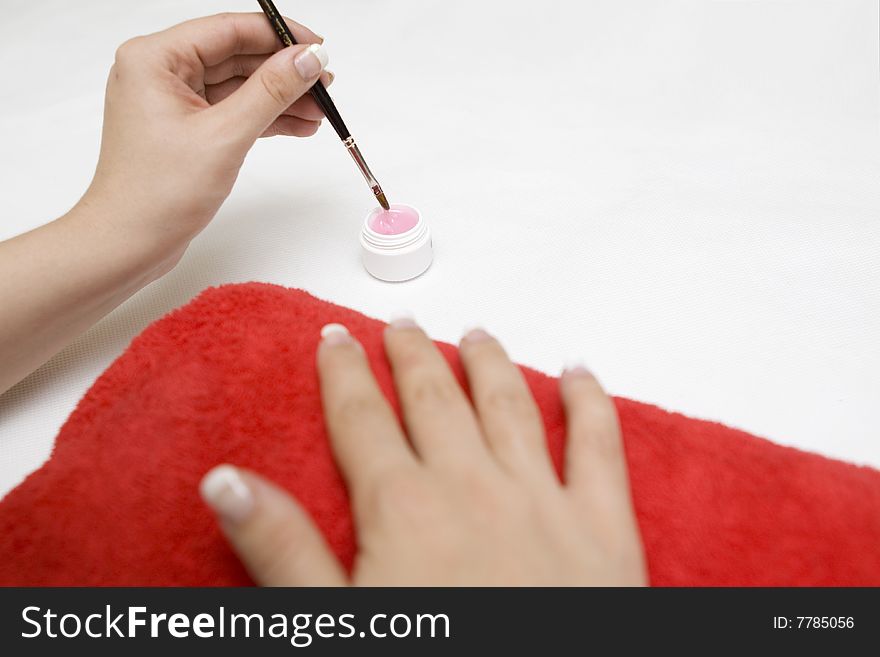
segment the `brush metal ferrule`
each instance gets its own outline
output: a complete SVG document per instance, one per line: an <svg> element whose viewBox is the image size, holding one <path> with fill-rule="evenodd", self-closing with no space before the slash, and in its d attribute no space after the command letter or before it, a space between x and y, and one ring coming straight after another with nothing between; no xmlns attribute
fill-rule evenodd
<svg viewBox="0 0 880 657"><path fill-rule="evenodd" d="M343 143L367 181L371 187L378 186L378 182L374 176L355 142L353 137L348 137Z"/></svg>
<svg viewBox="0 0 880 657"><path fill-rule="evenodd" d="M363 175L381 206L387 211L390 207L382 189L369 167L355 142L353 137L348 137L343 143Z"/></svg>

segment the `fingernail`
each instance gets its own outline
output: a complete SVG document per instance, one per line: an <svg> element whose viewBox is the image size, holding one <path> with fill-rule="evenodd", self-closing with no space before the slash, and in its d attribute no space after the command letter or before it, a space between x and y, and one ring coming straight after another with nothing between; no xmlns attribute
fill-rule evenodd
<svg viewBox="0 0 880 657"><path fill-rule="evenodd" d="M294 60L294 64L297 70L303 79L308 80L318 77L322 71L328 64L329 58L326 50L322 44L311 44L310 46L298 54Z"/></svg>
<svg viewBox="0 0 880 657"><path fill-rule="evenodd" d="M344 325L336 323L331 323L322 327L320 334L322 339L325 344L332 345L347 343L352 341L352 338L348 330Z"/></svg>
<svg viewBox="0 0 880 657"><path fill-rule="evenodd" d="M589 369L585 366L581 360L574 360L567 363L566 364L563 371L563 376L593 376Z"/></svg>
<svg viewBox="0 0 880 657"><path fill-rule="evenodd" d="M391 314L389 325L391 328L398 329L404 329L417 328L418 326L411 312L406 310L400 310Z"/></svg>
<svg viewBox="0 0 880 657"><path fill-rule="evenodd" d="M336 74L331 71L327 70L325 70L325 72L327 76L327 81L325 86L328 86L332 84L335 79L335 75Z"/></svg>
<svg viewBox="0 0 880 657"><path fill-rule="evenodd" d="M230 465L219 465L205 475L200 484L200 493L205 502L222 518L234 522L239 522L245 519L252 511L254 504L254 498L250 489L236 468Z"/></svg>
<svg viewBox="0 0 880 657"><path fill-rule="evenodd" d="M476 343L492 339L492 336L485 330L479 327L467 328L461 341L472 343Z"/></svg>

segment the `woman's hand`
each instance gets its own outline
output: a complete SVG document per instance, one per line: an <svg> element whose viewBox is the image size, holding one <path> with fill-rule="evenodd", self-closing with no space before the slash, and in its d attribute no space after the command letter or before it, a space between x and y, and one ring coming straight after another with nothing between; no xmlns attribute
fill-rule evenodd
<svg viewBox="0 0 880 657"><path fill-rule="evenodd" d="M474 403L469 402L435 345L410 319L400 319L386 329L385 342L406 424L406 436L376 383L360 345L339 325L327 325L317 354L324 410L336 457L351 492L359 549L351 576L345 573L305 511L285 492L253 473L224 464L209 472L201 484L202 495L219 516L224 531L257 583L268 585L642 585L647 583L642 546L630 498L625 459L614 405L591 374L579 367L567 370L561 378L561 392L569 420L565 484L560 484L547 453L541 417L519 369L510 362L500 344L481 329L469 332L462 340L460 352Z"/></svg>
<svg viewBox="0 0 880 657"><path fill-rule="evenodd" d="M211 220L231 189L247 152L260 135L312 135L323 117L312 97L302 95L323 75L325 84L330 82L321 38L302 26L287 21L301 45L280 49L276 34L262 14L226 14L191 21L152 35L133 39L120 47L107 84L104 130L100 156L94 180L80 202L63 217L0 244L0 303L5 319L0 325L0 393L13 385L145 285L162 276L177 263L192 238Z"/></svg>
<svg viewBox="0 0 880 657"><path fill-rule="evenodd" d="M286 20L301 45L280 49L278 38L262 13L246 14L223 14L190 21L155 34L133 39L119 47L107 84L102 148L94 180L83 201L99 215L117 224L116 229L157 249L162 256L181 255L187 244L211 220L230 191L245 157L257 137L276 135L312 136L318 128L323 115L312 98L304 95L321 75L328 61L319 36L292 21Z"/></svg>

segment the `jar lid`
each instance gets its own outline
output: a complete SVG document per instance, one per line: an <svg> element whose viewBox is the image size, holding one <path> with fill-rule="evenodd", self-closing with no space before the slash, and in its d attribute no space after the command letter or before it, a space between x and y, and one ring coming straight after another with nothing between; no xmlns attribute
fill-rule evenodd
<svg viewBox="0 0 880 657"><path fill-rule="evenodd" d="M374 209L365 217L360 239L363 265L371 275L380 280L398 282L416 278L428 269L433 259L432 239L430 230L417 209L408 205L393 204L388 212L379 207Z"/></svg>

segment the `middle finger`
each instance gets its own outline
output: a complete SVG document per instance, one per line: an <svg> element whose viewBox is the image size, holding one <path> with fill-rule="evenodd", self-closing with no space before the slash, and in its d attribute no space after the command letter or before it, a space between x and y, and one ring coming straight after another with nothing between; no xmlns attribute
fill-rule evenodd
<svg viewBox="0 0 880 657"><path fill-rule="evenodd" d="M392 367L395 384L410 438L416 450L424 461L462 464L477 459L488 459L488 451L485 447L473 409L442 355L434 344L411 318L401 318L391 322L385 332L386 352Z"/></svg>

